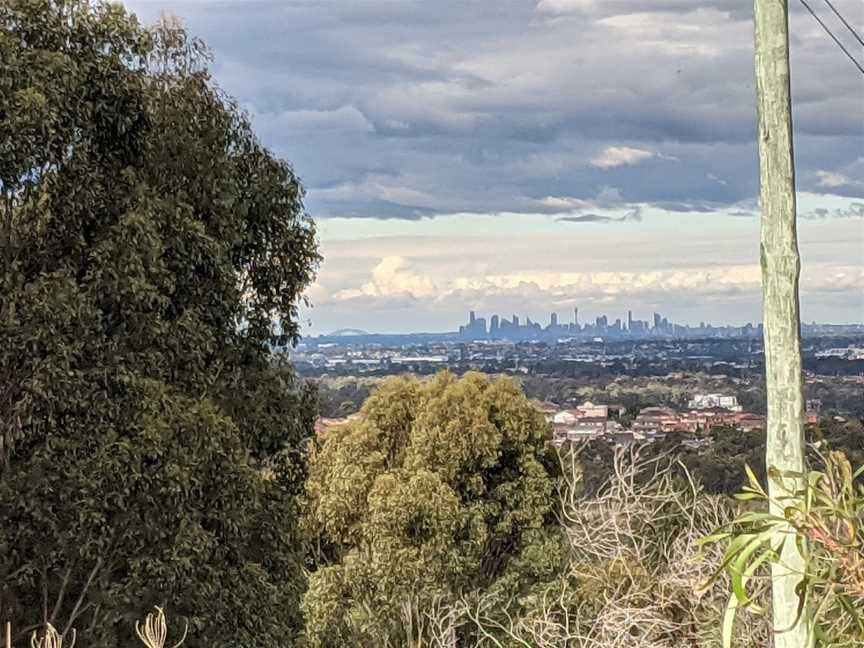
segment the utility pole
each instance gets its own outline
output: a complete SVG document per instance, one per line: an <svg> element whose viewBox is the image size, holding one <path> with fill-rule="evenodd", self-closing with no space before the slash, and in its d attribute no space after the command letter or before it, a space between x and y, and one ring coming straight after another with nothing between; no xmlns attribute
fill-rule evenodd
<svg viewBox="0 0 864 648"><path fill-rule="evenodd" d="M772 513L784 517L783 504L776 498L786 498L800 486L795 480L778 476L775 471L805 472L804 414L798 282L800 270L796 225L796 208L789 58L788 0L754 0L755 20L755 65L756 69L761 193L761 258L764 314L763 321L768 415L766 452ZM809 648L813 645L812 626L807 609L799 615L799 595L797 590L806 564L790 532L778 561L771 566L775 648Z"/></svg>

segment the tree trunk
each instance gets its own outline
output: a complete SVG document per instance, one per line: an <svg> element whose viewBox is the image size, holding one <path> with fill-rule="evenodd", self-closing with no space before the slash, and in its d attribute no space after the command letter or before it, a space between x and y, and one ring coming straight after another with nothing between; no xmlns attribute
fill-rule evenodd
<svg viewBox="0 0 864 648"><path fill-rule="evenodd" d="M797 241L795 183L791 110L787 0L755 0L755 53L759 125L759 140L761 191L761 256L764 314L763 318L768 416L766 461L769 469L769 492L773 499L786 496L799 485L793 480L777 477L773 470L804 472L804 414L798 286L800 263ZM806 611L799 616L799 598L796 590L804 570L804 561L791 535L784 544L780 562L772 565L773 619L776 648L809 648L813 642L811 625ZM783 516L783 505L775 500L771 505L773 513Z"/></svg>

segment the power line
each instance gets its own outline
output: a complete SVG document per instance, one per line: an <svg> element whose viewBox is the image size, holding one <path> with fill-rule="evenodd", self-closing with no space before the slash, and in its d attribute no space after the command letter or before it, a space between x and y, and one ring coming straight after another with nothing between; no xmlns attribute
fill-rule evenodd
<svg viewBox="0 0 864 648"><path fill-rule="evenodd" d="M853 35L861 45L864 48L864 40L857 32L847 21L839 11L835 7L830 0L824 0L833 12Z"/></svg>
<svg viewBox="0 0 864 648"><path fill-rule="evenodd" d="M801 3L809 12L831 38L835 43L852 62L857 68L864 76L864 68L846 48L843 44L831 31L811 7L807 4L806 0L800 0Z"/></svg>

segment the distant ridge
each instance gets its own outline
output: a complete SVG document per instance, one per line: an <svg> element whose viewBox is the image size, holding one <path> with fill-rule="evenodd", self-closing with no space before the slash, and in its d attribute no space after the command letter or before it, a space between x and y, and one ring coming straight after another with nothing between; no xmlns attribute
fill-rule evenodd
<svg viewBox="0 0 864 648"><path fill-rule="evenodd" d="M367 336L371 335L367 332L359 329L348 328L344 328L332 332L325 337L337 337L360 336Z"/></svg>

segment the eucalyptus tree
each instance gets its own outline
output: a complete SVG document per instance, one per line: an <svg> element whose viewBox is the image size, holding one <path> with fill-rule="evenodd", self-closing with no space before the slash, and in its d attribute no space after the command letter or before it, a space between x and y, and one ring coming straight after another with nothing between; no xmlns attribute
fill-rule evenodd
<svg viewBox="0 0 864 648"><path fill-rule="evenodd" d="M303 208L303 189L289 164L273 156L256 138L245 115L210 80L207 49L172 19L148 30L118 4L97 0L5 0L0 5L0 425L0 615L22 630L48 622L69 634L74 626L84 645L116 645L129 637L131 621L154 603L190 619L188 646L289 646L300 625L299 601L304 587L295 502L305 476L304 447L314 419L313 398L286 365L275 362L269 349L298 339L297 309L319 263L315 227Z"/></svg>
<svg viewBox="0 0 864 648"><path fill-rule="evenodd" d="M555 517L558 459L548 443L548 424L516 385L505 378L492 381L480 374L468 374L460 380L445 371L424 383L408 377L390 379L365 402L359 418L330 433L310 463L305 520L318 551L304 602L307 638L311 646L423 645L424 610L455 604L464 596L480 596L497 601L503 610L534 584L550 580L564 564L567 543ZM475 645L470 626L458 630L463 645Z"/></svg>

